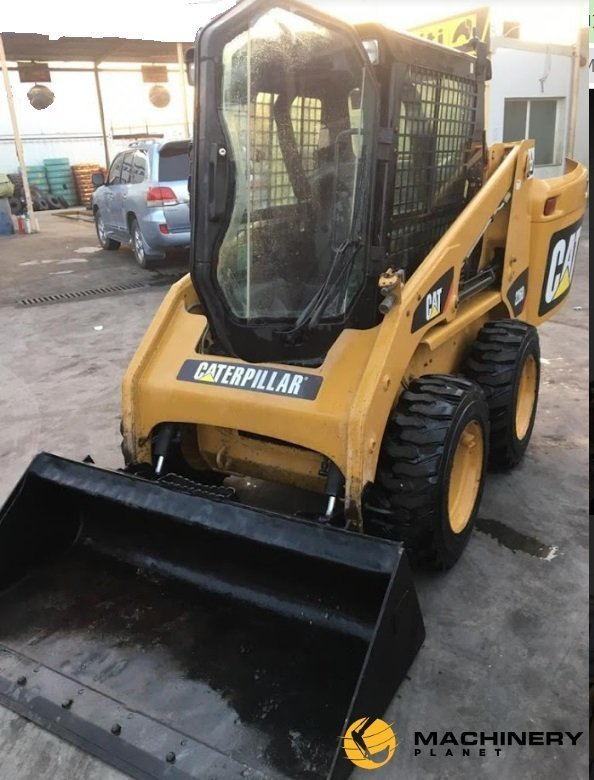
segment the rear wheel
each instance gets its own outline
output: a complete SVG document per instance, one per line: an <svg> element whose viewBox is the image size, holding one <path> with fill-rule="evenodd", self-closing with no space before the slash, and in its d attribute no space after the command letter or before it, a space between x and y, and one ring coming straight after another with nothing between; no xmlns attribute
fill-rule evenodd
<svg viewBox="0 0 594 780"><path fill-rule="evenodd" d="M364 505L366 526L373 533L402 541L413 561L426 568L447 569L458 560L469 539L482 495L488 449L488 409L480 386L466 379L447 375L429 375L414 380L403 394L390 417L382 443L375 483L366 490Z"/></svg>
<svg viewBox="0 0 594 780"><path fill-rule="evenodd" d="M536 415L540 377L540 353L538 331L532 326L514 319L485 323L471 348L470 354L465 364L464 373L482 386L489 408L491 429L490 442L490 466L502 469L511 469L520 462L529 444Z"/></svg>
<svg viewBox="0 0 594 780"><path fill-rule="evenodd" d="M138 222L136 218L132 217L130 221L130 232L133 250L136 261L141 268L148 269L156 262L164 258L164 254L153 253L144 239Z"/></svg>
<svg viewBox="0 0 594 780"><path fill-rule="evenodd" d="M119 249L121 243L108 237L102 215L99 210L95 210L95 224L97 236L100 244L103 249L112 251Z"/></svg>

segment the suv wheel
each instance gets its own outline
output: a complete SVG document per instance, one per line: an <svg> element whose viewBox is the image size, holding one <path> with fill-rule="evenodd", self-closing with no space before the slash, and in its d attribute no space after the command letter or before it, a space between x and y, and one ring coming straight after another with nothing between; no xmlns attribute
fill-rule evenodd
<svg viewBox="0 0 594 780"><path fill-rule="evenodd" d="M99 210L95 210L95 225L98 239L102 248L106 250L117 250L120 246L120 242L107 237L105 226Z"/></svg>
<svg viewBox="0 0 594 780"><path fill-rule="evenodd" d="M137 262L139 266L145 269L151 268L154 263L161 261L165 259L165 254L151 249L144 239L137 219L133 216L130 221L130 232L133 251Z"/></svg>

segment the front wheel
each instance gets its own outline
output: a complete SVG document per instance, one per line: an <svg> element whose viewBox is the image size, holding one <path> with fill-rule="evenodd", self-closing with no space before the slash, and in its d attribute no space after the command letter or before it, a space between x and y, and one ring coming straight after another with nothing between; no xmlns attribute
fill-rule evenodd
<svg viewBox="0 0 594 780"><path fill-rule="evenodd" d="M104 222L101 214L98 209L95 213L95 224L97 236L100 244L103 249L112 251L119 249L121 243L107 236Z"/></svg>
<svg viewBox="0 0 594 780"><path fill-rule="evenodd" d="M489 432L488 409L483 393L478 385L470 380L449 375L427 375L414 380L400 398L389 419L382 443L375 483L366 490L364 501L364 517L367 528L371 533L402 541L412 561L429 569L447 569L455 564L468 542L480 503L486 471Z"/></svg>

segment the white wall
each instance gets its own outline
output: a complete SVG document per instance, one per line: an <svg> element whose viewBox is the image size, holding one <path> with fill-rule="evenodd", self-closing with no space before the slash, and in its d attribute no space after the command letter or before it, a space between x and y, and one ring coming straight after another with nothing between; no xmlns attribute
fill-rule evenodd
<svg viewBox="0 0 594 780"><path fill-rule="evenodd" d="M579 69L579 79L576 130L574 150L574 157L586 166L589 166L589 75L588 61L586 64Z"/></svg>
<svg viewBox="0 0 594 780"><path fill-rule="evenodd" d="M68 157L72 163L105 163L93 73L53 72L50 87L56 96L54 104L44 111L37 111L29 103L26 94L31 85L20 83L16 72L11 71L10 76L28 165L42 164L45 157ZM550 54L550 70L542 92L539 80L545 73L546 56L544 51L527 51L504 47L497 43L493 56L493 78L489 85L487 134L489 143L502 140L505 98L551 97L563 99L557 131L560 146L557 153L561 165L536 168L538 176L552 176L562 173L562 161L565 155L572 64L571 57L560 54ZM152 132L163 132L167 138L184 136L182 101L178 72L171 69L167 86L171 94L171 103L164 109L153 108L147 96L151 85L143 83L140 72L101 72L100 77L104 101L108 134L113 128L116 133L141 131L147 127ZM580 68L580 82L575 149L576 158L587 165L589 160L589 129L588 66ZM0 173L17 171L17 162L4 90L0 88ZM109 139L110 158L129 142ZM191 123L193 110L193 88L185 86Z"/></svg>
<svg viewBox="0 0 594 780"><path fill-rule="evenodd" d="M26 95L32 84L21 84L17 72L11 71L10 77L20 131L23 139L27 165L41 165L46 157L68 157L72 163L96 163L103 166L105 159L98 104L93 72L51 72L52 81L46 85L55 93L54 104L40 112L31 106ZM167 85L171 98L169 105L161 109L154 107L147 98L151 85L143 83L140 71L132 72L99 72L108 134L147 131L155 133L164 133L165 137L181 137L185 135L183 120L182 94L178 70L171 70ZM16 172L18 166L5 93L0 88L0 172L7 173ZM109 138L110 157L130 142ZM186 87L191 123L192 111L192 88Z"/></svg>
<svg viewBox="0 0 594 780"><path fill-rule="evenodd" d="M566 146L569 117L572 71L572 57L567 54L515 49L519 42L513 41L514 48L506 48L494 40L495 48L492 54L493 76L490 86L490 103L487 133L489 143L502 141L504 120L504 106L506 98L548 98L560 100L557 119L555 157L559 164L552 166L537 166L535 174L541 178L563 174L563 162L567 151ZM581 68L580 73L580 85L578 101L578 113L574 154L582 162L588 165L589 149L589 109L587 89L587 68ZM548 73L543 85L538 81Z"/></svg>

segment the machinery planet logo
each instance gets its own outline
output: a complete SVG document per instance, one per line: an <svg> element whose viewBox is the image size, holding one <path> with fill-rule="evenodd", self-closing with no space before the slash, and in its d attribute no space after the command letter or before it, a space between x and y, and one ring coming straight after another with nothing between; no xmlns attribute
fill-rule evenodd
<svg viewBox="0 0 594 780"><path fill-rule="evenodd" d="M584 732L532 731L497 731L493 732L475 731L465 731L457 733L450 731L446 731L440 734L436 731L427 732L415 731L414 736L414 756L427 755L433 757L484 757L488 754L500 756L506 747L541 746L557 745L562 746L576 746L578 741L582 736Z"/></svg>
<svg viewBox="0 0 594 780"><path fill-rule="evenodd" d="M346 758L358 768L369 770L374 770L384 766L393 758L397 745L397 739L391 725L378 718L366 717L357 720L351 724L343 737L343 748Z"/></svg>
<svg viewBox="0 0 594 780"><path fill-rule="evenodd" d="M279 395L308 400L315 400L323 380L320 376L279 369L266 368L256 365L224 361L186 360L177 375L178 380L264 393Z"/></svg>
<svg viewBox="0 0 594 780"><path fill-rule="evenodd" d="M539 309L539 315L542 316L555 307L566 297L569 292L575 268L575 264L580 237L582 219L568 227L555 233L551 239Z"/></svg>

